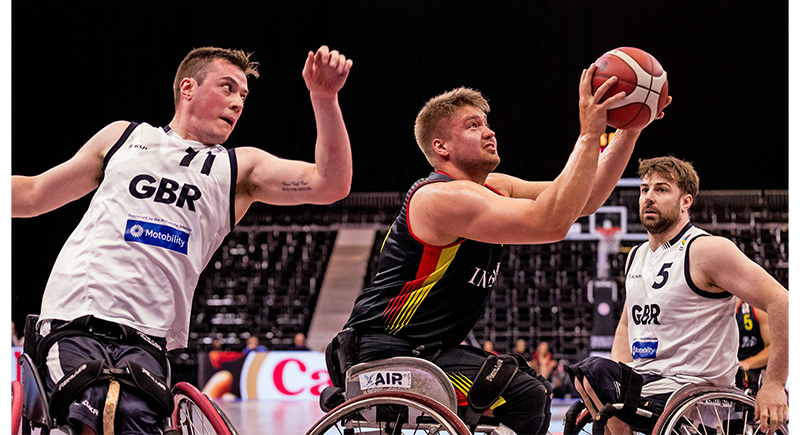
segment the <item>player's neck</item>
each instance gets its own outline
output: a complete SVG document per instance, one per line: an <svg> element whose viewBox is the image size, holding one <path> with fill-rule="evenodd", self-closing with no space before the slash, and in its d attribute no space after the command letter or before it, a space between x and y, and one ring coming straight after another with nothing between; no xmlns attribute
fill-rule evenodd
<svg viewBox="0 0 800 435"><path fill-rule="evenodd" d="M435 168L436 171L445 173L449 176L457 180L465 180L472 181L481 185L485 185L486 179L488 177L488 173L473 173L460 169L446 161L445 163L440 165Z"/></svg>
<svg viewBox="0 0 800 435"><path fill-rule="evenodd" d="M680 220L664 232L658 234L648 233L648 240L651 251L654 251L664 244L676 237L684 228L689 221L688 213L686 216L682 216Z"/></svg>

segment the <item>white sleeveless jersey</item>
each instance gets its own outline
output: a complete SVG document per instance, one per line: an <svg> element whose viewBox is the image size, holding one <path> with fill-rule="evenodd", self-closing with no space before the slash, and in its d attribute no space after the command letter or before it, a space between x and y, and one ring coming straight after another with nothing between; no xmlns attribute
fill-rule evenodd
<svg viewBox="0 0 800 435"><path fill-rule="evenodd" d="M688 261L690 246L696 238L710 234L689 224L676 237L652 252L647 243L637 246L631 254L631 262L626 274L626 305L628 321L628 338L633 361L630 365L637 373L659 375L665 378L646 384L643 388L643 396L672 392L680 386L689 383L709 382L719 386L733 386L737 368L738 330L735 318L736 299L728 292L714 293L701 290L691 280Z"/></svg>
<svg viewBox="0 0 800 435"><path fill-rule="evenodd" d="M182 139L168 127L156 128L149 125L132 123L104 158L102 179L85 215L60 252L45 289L40 318L69 320L88 314L135 328L147 334L166 338L168 349L186 347L192 299L199 275L234 224L234 202L237 171L235 152L219 145L205 146L199 142Z"/></svg>

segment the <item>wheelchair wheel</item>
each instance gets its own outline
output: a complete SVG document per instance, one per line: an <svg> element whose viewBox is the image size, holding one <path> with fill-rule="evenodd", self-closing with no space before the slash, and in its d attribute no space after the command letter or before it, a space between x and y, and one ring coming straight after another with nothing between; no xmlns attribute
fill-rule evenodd
<svg viewBox="0 0 800 435"><path fill-rule="evenodd" d="M214 402L192 385L185 382L179 382L172 388L175 406L172 416L172 426L183 434L190 435L207 434L230 435L239 435L226 415Z"/></svg>
<svg viewBox="0 0 800 435"><path fill-rule="evenodd" d="M741 391L734 389L711 389L707 386L698 386L689 389L668 406L657 421L653 431L653 435L694 434L753 434L758 433L758 424L753 421L755 398L745 395ZM788 434L788 428L784 422L776 433L784 435Z"/></svg>
<svg viewBox="0 0 800 435"><path fill-rule="evenodd" d="M18 381L12 381L11 386L12 393L11 402L11 433L15 434L19 433L20 426L22 418L23 392L21 383Z"/></svg>
<svg viewBox="0 0 800 435"><path fill-rule="evenodd" d="M307 435L342 434L436 434L444 431L452 435L468 435L472 432L448 407L430 398L415 393L400 391L387 391L367 394L353 398L333 409L308 430Z"/></svg>

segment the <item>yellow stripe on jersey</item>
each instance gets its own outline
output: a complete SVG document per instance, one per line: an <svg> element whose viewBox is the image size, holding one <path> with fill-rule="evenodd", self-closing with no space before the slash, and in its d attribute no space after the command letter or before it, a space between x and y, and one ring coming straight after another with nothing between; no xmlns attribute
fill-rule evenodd
<svg viewBox="0 0 800 435"><path fill-rule="evenodd" d="M452 262L461 244L458 244L441 250L435 270L422 282L422 287L412 292L391 324L387 328L389 334L395 334L408 324L411 319L420 305L427 296L432 288L445 273Z"/></svg>

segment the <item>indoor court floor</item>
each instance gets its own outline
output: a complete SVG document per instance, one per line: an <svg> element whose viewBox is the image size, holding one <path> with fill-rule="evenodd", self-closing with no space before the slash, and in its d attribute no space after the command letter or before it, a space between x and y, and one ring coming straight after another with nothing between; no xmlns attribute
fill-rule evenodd
<svg viewBox="0 0 800 435"><path fill-rule="evenodd" d="M281 435L303 435L318 420L324 415L320 409L318 403L313 401L293 401L259 400L242 401L238 400L217 402L230 419L232 423L241 435L256 435L260 434ZM565 413L574 400L553 400L552 417L549 431L554 435L561 435L563 428L562 421Z"/></svg>

